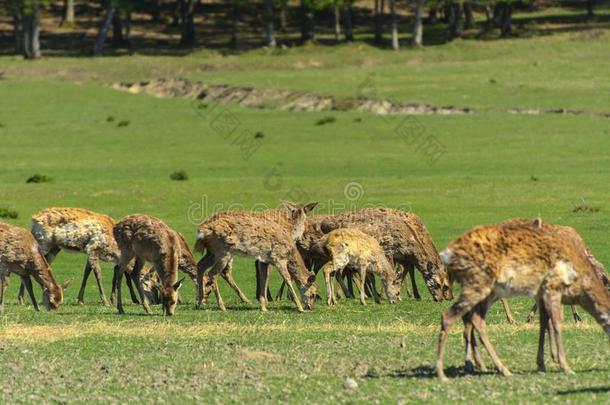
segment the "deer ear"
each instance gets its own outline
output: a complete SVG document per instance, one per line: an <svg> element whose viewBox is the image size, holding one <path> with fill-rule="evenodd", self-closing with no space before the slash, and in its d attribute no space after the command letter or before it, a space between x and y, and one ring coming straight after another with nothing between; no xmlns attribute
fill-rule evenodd
<svg viewBox="0 0 610 405"><path fill-rule="evenodd" d="M288 211L293 211L297 209L297 204L294 203L286 200L282 200L281 203Z"/></svg>
<svg viewBox="0 0 610 405"><path fill-rule="evenodd" d="M318 202L313 202L308 204L303 207L304 212L307 213L313 210L318 204Z"/></svg>
<svg viewBox="0 0 610 405"><path fill-rule="evenodd" d="M173 285L174 290L177 291L181 288L184 282L185 278L184 276L183 278Z"/></svg>
<svg viewBox="0 0 610 405"><path fill-rule="evenodd" d="M70 280L67 280L63 283L62 283L60 287L61 287L62 290L64 290L71 284L72 280L73 279L68 279Z"/></svg>

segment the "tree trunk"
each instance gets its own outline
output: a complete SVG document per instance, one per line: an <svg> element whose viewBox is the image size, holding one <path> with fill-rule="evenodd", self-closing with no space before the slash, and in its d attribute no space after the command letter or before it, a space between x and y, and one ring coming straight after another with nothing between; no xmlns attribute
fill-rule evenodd
<svg viewBox="0 0 610 405"><path fill-rule="evenodd" d="M351 4L347 4L344 10L345 26L345 38L346 42L352 42L354 39L353 31L352 10Z"/></svg>
<svg viewBox="0 0 610 405"><path fill-rule="evenodd" d="M414 25L412 41L412 47L419 47L423 46L423 16L424 0L417 0L416 7L414 15Z"/></svg>
<svg viewBox="0 0 610 405"><path fill-rule="evenodd" d="M494 9L494 20L496 24L500 30L500 37L503 38L510 36L511 32L512 10L512 4L503 2L497 3Z"/></svg>
<svg viewBox="0 0 610 405"><path fill-rule="evenodd" d="M130 38L131 30L132 16L131 12L128 12L125 19L125 23L124 25L125 27L124 40L126 48L131 51L132 47L131 39Z"/></svg>
<svg viewBox="0 0 610 405"><path fill-rule="evenodd" d="M160 17L161 13L161 0L152 0L151 13L151 21L156 23L159 22Z"/></svg>
<svg viewBox="0 0 610 405"><path fill-rule="evenodd" d="M32 0L27 13L23 12L22 28L23 42L23 54L26 59L33 59L40 58L41 56L39 37L40 31L40 5L39 0Z"/></svg>
<svg viewBox="0 0 610 405"><path fill-rule="evenodd" d="M276 47L276 40L274 34L274 7L273 0L266 0L266 20L267 18L266 25L266 46L271 47Z"/></svg>
<svg viewBox="0 0 610 405"><path fill-rule="evenodd" d="M464 25L465 29L470 29L474 27L474 16L473 14L472 3L468 1L463 3L463 6L465 21Z"/></svg>
<svg viewBox="0 0 610 405"><path fill-rule="evenodd" d="M433 24L437 22L438 20L438 13L439 11L437 6L431 6L429 10L428 19L428 23Z"/></svg>
<svg viewBox="0 0 610 405"><path fill-rule="evenodd" d="M229 44L232 47L236 47L238 42L238 32L239 16L240 10L238 1L234 1L232 11L231 22L232 20L231 27L231 36Z"/></svg>
<svg viewBox="0 0 610 405"><path fill-rule="evenodd" d="M393 50L398 50L399 48L398 28L397 24L396 7L396 0L390 0L391 23L392 36L392 40L391 45Z"/></svg>
<svg viewBox="0 0 610 405"><path fill-rule="evenodd" d="M587 6L587 17L590 18L591 18L595 16L594 9L595 4L595 0L587 0L586 4Z"/></svg>
<svg viewBox="0 0 610 405"><path fill-rule="evenodd" d="M115 7L112 4L112 0L106 0L105 4L106 3L105 7L107 11L101 23L95 43L93 52L94 56L101 56L103 53L103 49L107 36L109 30L116 11Z"/></svg>
<svg viewBox="0 0 610 405"><path fill-rule="evenodd" d="M383 24L384 20L385 0L375 0L375 43L380 44L383 42Z"/></svg>
<svg viewBox="0 0 610 405"><path fill-rule="evenodd" d="M287 27L287 3L284 1L285 2L281 2L280 14L279 19L280 27L279 27L281 31L285 31Z"/></svg>
<svg viewBox="0 0 610 405"><path fill-rule="evenodd" d="M24 38L23 33L23 16L21 10L13 10L13 31L15 43L15 53L20 55L24 54L23 42Z"/></svg>
<svg viewBox="0 0 610 405"><path fill-rule="evenodd" d="M120 14L119 12L115 12L112 18L112 39L111 46L114 48L120 48L125 46L125 41L123 35L123 29Z"/></svg>
<svg viewBox="0 0 610 405"><path fill-rule="evenodd" d="M340 42L341 32L341 10L339 6L340 5L335 5L334 8L334 32L335 40L336 42Z"/></svg>
<svg viewBox="0 0 610 405"><path fill-rule="evenodd" d="M62 21L60 25L73 26L75 22L74 4L74 0L64 0L64 12Z"/></svg>
<svg viewBox="0 0 610 405"><path fill-rule="evenodd" d="M463 29L463 22L464 24L463 16L462 7L460 3L452 2L447 10L448 14L449 32L449 36L451 40L456 38L461 37Z"/></svg>
<svg viewBox="0 0 610 405"><path fill-rule="evenodd" d="M180 44L187 45L192 45L195 41L194 14L195 0L180 0L180 15L181 35Z"/></svg>
<svg viewBox="0 0 610 405"><path fill-rule="evenodd" d="M308 6L306 4L304 0L301 0L300 8L301 16L301 40L303 43L315 40L314 34L314 30L315 24L313 10Z"/></svg>

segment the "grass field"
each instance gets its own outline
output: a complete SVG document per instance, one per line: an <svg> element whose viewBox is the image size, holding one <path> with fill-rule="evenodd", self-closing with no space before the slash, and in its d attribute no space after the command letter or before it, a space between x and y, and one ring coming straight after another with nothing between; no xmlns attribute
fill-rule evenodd
<svg viewBox="0 0 610 405"><path fill-rule="evenodd" d="M319 213L378 205L411 209L425 221L439 248L476 224L497 222L512 216L541 216L547 221L575 226L599 261L610 264L610 155L610 120L597 116L507 114L504 109L512 107L571 108L591 112L610 111L609 33L602 31L581 47L577 33L491 43L461 41L445 46L394 54L365 46L294 49L278 56L259 51L225 57L205 51L183 58L113 57L96 60L58 58L31 63L0 57L0 70L6 74L0 84L0 207L19 212L18 219L1 219L27 228L30 215L48 206L80 206L118 217L137 212L159 216L194 242L195 224L216 209L273 207L283 198L320 202ZM434 304L427 292L420 303L408 299L395 306L343 302L331 309L319 302L314 311L298 314L290 302L272 303L268 314L260 314L257 304L242 305L225 285L221 287L230 312L217 311L213 297L205 309L195 310L193 284L186 285L176 317L164 320L160 308L149 318L139 306L127 305L123 318L99 304L92 279L88 288L85 307L75 303L85 256L61 253L53 266L59 280L75 279L58 313L34 313L31 306L15 306L18 279L13 277L6 312L0 318L0 365L6 377L0 380L0 402L117 402L121 401L230 403L235 402L364 402L397 403L410 401L543 402L562 399L586 404L610 401L608 339L589 315L581 326L566 317L565 338L568 358L577 376L562 375L554 365L545 375L534 371L538 326L524 323L531 302L526 298L511 301L519 324L507 326L499 305L488 316L491 340L515 376L505 379L493 373L463 378L461 327L456 327L450 339L446 364L455 379L443 385L432 374L440 315L451 303ZM350 97L371 73L379 96L434 104L473 106L480 111L469 115L390 118L355 112L298 113L212 105L202 111L184 99L160 99L110 90L111 82L173 76L224 83L293 89ZM416 128L443 145L443 154L436 162L399 134L396 127ZM254 281L251 260L238 260L235 270L237 282L253 297ZM216 125L223 116L230 116L237 129L230 136ZM34 173L50 176L52 183L25 184ZM183 182L169 180L170 173L184 169L190 178ZM355 391L342 387L345 377L355 378L359 386ZM111 265L103 266L108 291ZM336 121L316 126L326 116ZM348 184L357 194L345 193Z"/></svg>

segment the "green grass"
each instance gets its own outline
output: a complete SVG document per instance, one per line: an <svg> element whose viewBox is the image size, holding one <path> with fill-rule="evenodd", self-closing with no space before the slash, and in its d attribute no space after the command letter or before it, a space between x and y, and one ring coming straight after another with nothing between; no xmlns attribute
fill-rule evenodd
<svg viewBox="0 0 610 405"><path fill-rule="evenodd" d="M80 206L119 217L137 212L159 216L194 242L195 224L211 212L236 204L245 208L276 206L282 198L321 202L317 213L373 206L408 207L423 218L439 248L476 224L497 222L513 216L542 216L545 220L575 226L597 258L609 264L610 188L610 122L602 117L549 115L529 116L502 113L504 106L545 105L600 111L608 108L608 77L595 72L608 71L608 37L577 47L568 34L556 37L483 43L464 42L422 51L393 54L357 45L338 48L339 55L351 58L341 62L327 49L290 50L288 55L272 57L258 51L240 56L195 55L180 59L146 58L54 59L31 63L2 58L0 64L9 79L0 82L0 202L19 213L18 219L2 219L27 228L30 215L48 206ZM489 333L501 357L516 376L504 379L493 373L462 378L462 342L460 325L451 334L446 363L452 381L443 385L431 376L440 315L450 303L435 304L424 290L423 302L406 300L395 306L343 302L331 309L319 302L314 311L299 315L289 302L272 303L268 314L259 313L256 304L242 305L223 283L222 291L230 312L217 312L213 297L205 309L194 310L194 288L188 282L183 293L186 301L172 319L162 319L160 307L151 318L143 315L142 307L126 305L127 316L117 317L114 309L101 307L91 278L83 307L74 305L85 257L61 253L53 266L59 280L76 279L66 294L66 305L56 313L34 313L30 306L14 306L18 281L13 275L6 312L0 318L0 366L8 378L0 380L0 402L179 401L213 403L244 402L367 402L394 403L402 401L548 402L555 399L594 403L609 401L610 355L606 336L588 315L581 327L566 316L565 345L575 376L562 375L554 365L547 374L535 373L538 326L523 324L532 301L526 298L511 300L519 325L507 326L499 305L489 315ZM270 86L262 76L278 79L272 85L348 96L357 82L375 70L383 95L436 103L480 106L486 111L466 116L421 116L401 124L422 129L445 147L436 163L395 131L403 120L353 112L333 112L333 124L315 125L329 113L296 113L215 105L197 111L189 100L156 98L113 91L105 85L113 81L153 78L180 64L191 78ZM238 283L252 297L255 288L251 260L239 259L234 270ZM196 73L196 64L253 64L252 69ZM308 58L335 64L318 69L290 70L291 63ZM232 135L218 131L219 118L228 115L239 124ZM354 181L362 187L360 199L347 199L344 188ZM54 178L52 183L25 184L35 172ZM182 168L188 172L188 181L172 181L168 175ZM342 388L345 377L354 377L360 386L354 391ZM352 66L357 58L374 60L374 66ZM584 202L597 212L572 212ZM540 65L523 70L536 52ZM103 266L108 291L111 265ZM491 76L500 82L495 88L487 83ZM64 76L54 70L64 63Z"/></svg>

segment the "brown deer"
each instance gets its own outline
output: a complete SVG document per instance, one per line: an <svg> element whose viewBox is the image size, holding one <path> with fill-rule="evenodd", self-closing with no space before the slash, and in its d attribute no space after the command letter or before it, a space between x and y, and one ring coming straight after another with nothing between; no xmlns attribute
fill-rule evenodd
<svg viewBox="0 0 610 405"><path fill-rule="evenodd" d="M198 305L202 303L204 296L204 274L207 269L213 267L207 275L212 286L220 309L226 310L218 289L217 276L228 270L234 256L239 255L256 258L262 265L262 270L266 275L268 264L274 265L288 285L295 298L295 303L299 311L304 311L291 283L291 276L296 281L305 302L306 308L313 308L316 292L315 276L308 272L299 254L294 241L303 231L306 213L314 207L315 203L305 205L283 202L286 209L283 214L279 211L253 212L236 211L219 213L213 215L198 226L197 235L196 250L206 254L198 264ZM260 295L261 311L266 311L267 295Z"/></svg>
<svg viewBox="0 0 610 405"><path fill-rule="evenodd" d="M320 225L322 232L327 233L338 228L355 228L376 239L383 249L389 261L402 266L404 270L396 275L402 284L406 274L410 274L415 298L419 299L419 293L415 284L414 271L415 266L419 269L434 300L438 302L453 297L446 271L430 235L424 224L415 214L387 208L371 208L358 211L345 213L327 217Z"/></svg>
<svg viewBox="0 0 610 405"><path fill-rule="evenodd" d="M120 250L119 267L116 283L117 293L117 309L119 314L124 314L121 296L121 280L124 273L130 271L128 265L135 258L135 264L132 271L135 275L136 285L141 297L143 306L147 314L151 313L147 297L143 292L141 284L141 269L146 261L151 262L163 286L163 299L164 315L173 316L178 298L178 292L184 280L177 281L178 268L181 258L185 253L183 249L179 234L170 228L160 219L145 215L138 214L125 217L115 225L113 233Z"/></svg>
<svg viewBox="0 0 610 405"><path fill-rule="evenodd" d="M118 263L119 253L118 247L112 233L114 224L114 220L108 216L79 208L47 208L32 216L31 231L38 243L48 263L51 264L61 250L68 252L81 252L87 254L87 262L78 296L78 303L83 305L85 286L92 270L96 279L101 301L105 305L109 305L104 292L99 261ZM126 279L132 299L137 302L131 283L131 279ZM22 301L24 293L23 283L19 291L19 300Z"/></svg>
<svg viewBox="0 0 610 405"><path fill-rule="evenodd" d="M39 310L33 290L31 276L43 287L43 302L47 310L57 310L63 303L63 290L68 286L69 282L58 285L51 269L34 237L27 230L5 223L0 223L0 311L3 313L10 273L14 273L20 276L22 282L27 290L35 311Z"/></svg>
<svg viewBox="0 0 610 405"><path fill-rule="evenodd" d="M389 302L393 303L395 297L400 290L400 281L396 279L396 275L392 265L388 260L376 239L356 229L341 228L324 235L319 244L331 260L322 267L327 289L327 304L332 305L336 303L333 283L331 283L331 275L336 272L341 272L348 266L358 271L360 283L360 303L366 306L365 285L367 273L376 273L382 278L386 296ZM380 303L379 295L374 294L375 302Z"/></svg>
<svg viewBox="0 0 610 405"><path fill-rule="evenodd" d="M517 223L510 221L501 224L476 227L453 242L440 254L451 279L463 287L458 299L442 317L436 366L436 372L439 378L447 380L443 368L443 358L449 330L461 316L465 322L466 355L467 371L472 368L472 327L477 331L495 366L506 377L511 374L498 357L485 332L485 315L495 299L523 295L533 296L541 309L540 334L537 361L539 370L544 370L544 337L546 330L550 328L551 345L555 345L560 368L566 372L571 372L564 353L561 326L563 311L562 304L578 303L602 325L606 333L610 336L610 294L597 275L582 245L564 234L547 230L548 226L541 227L533 223ZM480 361L475 353L475 363Z"/></svg>
<svg viewBox="0 0 610 405"><path fill-rule="evenodd" d="M573 227L549 224L544 224L545 230L562 235L568 238L572 238L576 244L581 245L585 253L591 262L596 273L605 286L610 290L610 280L604 271L604 267L590 252L582 239ZM512 219L505 222L512 223L530 224L542 228L543 224L540 218L533 219ZM502 303L509 322L514 323L514 321L508 303L505 299L502 299ZM538 307L536 303L533 304L527 319L528 323L533 322ZM575 305L570 305L571 311L575 322L582 322L582 317L577 313Z"/></svg>

